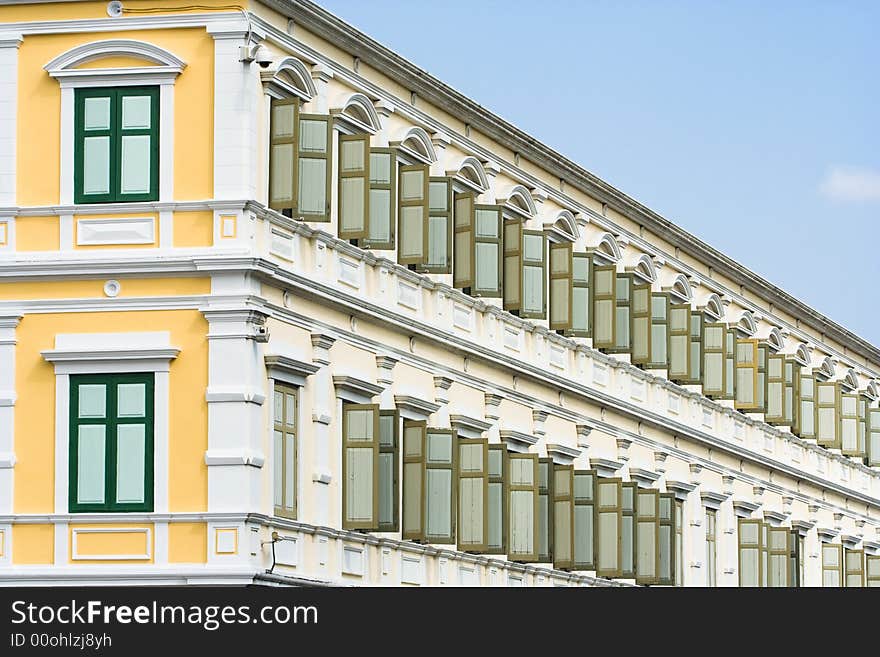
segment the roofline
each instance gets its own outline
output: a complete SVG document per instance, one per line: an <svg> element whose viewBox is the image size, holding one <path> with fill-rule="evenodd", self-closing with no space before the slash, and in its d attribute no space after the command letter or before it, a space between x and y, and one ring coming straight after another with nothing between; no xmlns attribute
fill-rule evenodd
<svg viewBox="0 0 880 657"><path fill-rule="evenodd" d="M498 142L525 157L540 167L644 226L671 244L756 294L765 301L790 314L827 337L847 346L852 351L876 364L880 364L880 349L745 267L577 164L477 103L310 0L258 0L263 3L289 16L320 36L327 37L337 47L359 57L363 62L375 67L389 77L442 109L446 110Z"/></svg>

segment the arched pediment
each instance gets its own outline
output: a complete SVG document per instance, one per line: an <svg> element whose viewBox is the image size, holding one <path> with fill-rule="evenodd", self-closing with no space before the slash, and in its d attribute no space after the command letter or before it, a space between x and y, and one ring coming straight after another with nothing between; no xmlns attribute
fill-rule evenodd
<svg viewBox="0 0 880 657"><path fill-rule="evenodd" d="M465 156L456 167L447 171L447 175L455 178L467 185L471 188L480 193L487 191L489 187L488 180L482 163L473 156Z"/></svg>
<svg viewBox="0 0 880 657"><path fill-rule="evenodd" d="M149 42L127 39L109 39L80 45L70 49L59 55L46 64L44 68L51 76L56 77L72 71L81 65L101 59L111 57L123 57L146 61L152 64L150 68L161 67L179 73L187 65L184 61L169 51Z"/></svg>
<svg viewBox="0 0 880 657"><path fill-rule="evenodd" d="M865 394L872 399L877 399L880 394L878 391L878 387L877 382L872 380L868 382L865 390Z"/></svg>
<svg viewBox="0 0 880 657"><path fill-rule="evenodd" d="M598 243L593 250L594 255L613 263L619 261L621 257L621 252L618 244L611 233L605 232L600 238Z"/></svg>
<svg viewBox="0 0 880 657"><path fill-rule="evenodd" d="M858 377L855 371L851 368L847 370L847 371L843 380L844 385L854 391L858 390L859 384Z"/></svg>
<svg viewBox="0 0 880 657"><path fill-rule="evenodd" d="M811 365L811 354L809 349L806 344L800 344L795 351L795 359L802 365L808 367Z"/></svg>
<svg viewBox="0 0 880 657"><path fill-rule="evenodd" d="M279 62L269 81L275 84L282 89L301 98L307 102L317 95L317 91L310 73L305 64L295 57L287 57Z"/></svg>
<svg viewBox="0 0 880 657"><path fill-rule="evenodd" d="M646 254L642 254L639 258L634 266L630 270L639 278L646 282L653 283L657 278L657 272L653 260Z"/></svg>
<svg viewBox="0 0 880 657"><path fill-rule="evenodd" d="M437 155L430 137L424 129L415 125L403 131L399 140L390 142L390 146L399 148L400 150L413 156L421 161L429 164L437 161Z"/></svg>
<svg viewBox="0 0 880 657"><path fill-rule="evenodd" d="M723 320L725 313L723 302L717 293L711 293L709 296L704 307L704 312L717 321Z"/></svg>
<svg viewBox="0 0 880 657"><path fill-rule="evenodd" d="M664 290L677 298L679 302L690 302L693 298L693 291L689 281L684 274L677 274L674 279L672 285Z"/></svg>
<svg viewBox="0 0 880 657"><path fill-rule="evenodd" d="M785 345L785 341L780 330L773 326L770 330L767 340L768 344L776 351L782 351Z"/></svg>
<svg viewBox="0 0 880 657"><path fill-rule="evenodd" d="M531 218L536 216L537 210L531 194L528 189L521 185L513 185L507 192L505 197L497 199L499 204L523 216Z"/></svg>
<svg viewBox="0 0 880 657"><path fill-rule="evenodd" d="M757 324L751 311L745 310L737 323L737 329L749 336L753 336L757 331Z"/></svg>
<svg viewBox="0 0 880 657"><path fill-rule="evenodd" d="M374 133L381 130L381 124L379 116L372 102L364 94L358 93L354 93L347 97L338 109L330 111L337 116L341 116L351 122L358 128L370 133Z"/></svg>
<svg viewBox="0 0 880 657"><path fill-rule="evenodd" d="M830 356L826 356L822 361L821 366L820 364L819 372L821 375L831 379L836 375L836 368L834 360Z"/></svg>
<svg viewBox="0 0 880 657"><path fill-rule="evenodd" d="M556 232L561 234L572 242L576 242L579 237L579 231L576 219L571 211L567 210L563 210L558 213L554 222L552 225Z"/></svg>

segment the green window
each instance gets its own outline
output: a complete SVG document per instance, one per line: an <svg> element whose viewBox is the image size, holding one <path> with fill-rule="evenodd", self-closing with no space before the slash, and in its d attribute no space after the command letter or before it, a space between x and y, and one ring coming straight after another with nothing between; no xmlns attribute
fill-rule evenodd
<svg viewBox="0 0 880 657"><path fill-rule="evenodd" d="M725 345L724 354L725 358L724 373L725 378L724 385L724 391L722 399L735 400L736 368L736 333L735 329L727 329L725 337Z"/></svg>
<svg viewBox="0 0 880 657"><path fill-rule="evenodd" d="M841 445L839 429L840 407L840 383L825 381L816 381L816 436L818 444L826 447L840 449Z"/></svg>
<svg viewBox="0 0 880 657"><path fill-rule="evenodd" d="M273 440L274 508L276 515L295 519L297 510L297 444L296 440L297 430L297 389L276 383L274 387Z"/></svg>
<svg viewBox="0 0 880 657"><path fill-rule="evenodd" d="M864 550L845 549L845 587L865 587L864 557Z"/></svg>
<svg viewBox="0 0 880 657"><path fill-rule="evenodd" d="M621 577L633 579L636 575L635 570L635 502L637 487L633 482L622 483L621 490Z"/></svg>
<svg viewBox="0 0 880 657"><path fill-rule="evenodd" d="M646 369L667 369L669 364L668 357L668 342L669 338L668 325L670 303L668 293L652 293L651 298L651 326L649 336L649 346L650 358Z"/></svg>
<svg viewBox="0 0 880 657"><path fill-rule="evenodd" d="M425 539L427 543L455 544L455 499L456 495L454 483L456 476L456 433L452 430L428 428L426 433L425 466L424 480L425 484L424 495Z"/></svg>
<svg viewBox="0 0 880 657"><path fill-rule="evenodd" d="M660 493L659 498L658 533L658 549L657 553L659 585L674 585L675 581L675 510L674 506L675 500L673 493Z"/></svg>
<svg viewBox="0 0 880 657"><path fill-rule="evenodd" d="M780 354L770 354L767 359L766 384L767 388L766 399L766 411L765 420L771 424L783 424L785 420L785 404L786 384L785 380L786 368L786 358Z"/></svg>
<svg viewBox="0 0 880 657"><path fill-rule="evenodd" d="M593 324L592 328L593 338L593 346L598 349L607 350L613 349L616 343L615 334L616 267L613 265L593 266Z"/></svg>
<svg viewBox="0 0 880 657"><path fill-rule="evenodd" d="M703 370L703 390L705 395L712 398L721 398L724 394L725 363L724 352L725 332L727 327L722 323L705 323L703 331L704 365Z"/></svg>
<svg viewBox="0 0 880 657"><path fill-rule="evenodd" d="M680 500L675 500L675 556L674 579L676 586L683 586L683 575L684 571L683 556L683 502Z"/></svg>
<svg viewBox="0 0 880 657"><path fill-rule="evenodd" d="M339 218L338 235L340 239L347 240L368 238L370 234L369 222L370 218L370 136L367 134L339 135L339 175L338 188Z"/></svg>
<svg viewBox="0 0 880 657"><path fill-rule="evenodd" d="M613 347L605 350L609 353L630 353L632 349L631 332L631 304L633 280L633 274L616 274L615 286L614 327L614 340Z"/></svg>
<svg viewBox="0 0 880 657"><path fill-rule="evenodd" d="M768 548L768 587L789 587L788 577L790 570L790 529L783 527L768 527L768 534L769 543Z"/></svg>
<svg viewBox="0 0 880 657"><path fill-rule="evenodd" d="M545 282L547 278L546 273L546 237L541 231L523 230L522 267L522 305L519 312L520 317L535 319L546 319L546 301Z"/></svg>
<svg viewBox="0 0 880 657"><path fill-rule="evenodd" d="M796 419L797 406L796 402L799 378L800 365L796 363L793 359L787 358L785 362L785 388L783 400L783 418L782 423L787 426L794 426Z"/></svg>
<svg viewBox="0 0 880 657"><path fill-rule="evenodd" d="M863 396L859 396L858 401L858 442L859 456L863 457L863 462L867 457L867 449L866 445L867 435L867 411L869 400Z"/></svg>
<svg viewBox="0 0 880 657"><path fill-rule="evenodd" d="M822 563L822 587L842 587L844 583L843 572L843 547L839 544L822 543L821 547Z"/></svg>
<svg viewBox="0 0 880 657"><path fill-rule="evenodd" d="M531 562L538 561L538 456L533 454L510 453L508 459L509 480L508 497L508 558L513 561Z"/></svg>
<svg viewBox="0 0 880 657"><path fill-rule="evenodd" d="M549 247L550 257L549 291L550 301L550 330L565 331L573 328L572 314L573 298L573 266L572 245L569 241L559 243L550 243Z"/></svg>
<svg viewBox="0 0 880 657"><path fill-rule="evenodd" d="M441 274L452 273L452 260L453 214L454 199L452 178L446 177L430 177L429 182L429 210L426 224L424 231L427 241L426 252L426 259L423 269L427 272Z"/></svg>
<svg viewBox="0 0 880 657"><path fill-rule="evenodd" d="M343 528L371 530L379 529L379 493L380 413L378 405L343 403L342 442L343 456L342 460L343 474Z"/></svg>
<svg viewBox="0 0 880 657"><path fill-rule="evenodd" d="M880 408L869 408L867 411L867 424L866 428L867 434L866 446L867 452L867 464L872 467L880 466Z"/></svg>
<svg viewBox="0 0 880 657"><path fill-rule="evenodd" d="M866 555L866 587L880 587L880 555Z"/></svg>
<svg viewBox="0 0 880 657"><path fill-rule="evenodd" d="M475 217L475 193L456 193L454 203L454 229L453 244L454 248L453 281L454 287L461 289L470 289L474 284L474 239Z"/></svg>
<svg viewBox="0 0 880 657"><path fill-rule="evenodd" d="M622 522L621 499L621 490L622 480L618 478L597 478L596 483L596 523L595 527L596 535L596 572L599 577L621 577L621 528Z"/></svg>
<svg viewBox="0 0 880 657"><path fill-rule="evenodd" d="M575 253L572 257L572 324L571 329L565 333L572 337L590 337L592 333L592 304L590 296L592 263L591 257L585 253Z"/></svg>
<svg viewBox="0 0 880 657"><path fill-rule="evenodd" d="M300 99L294 98L273 99L271 103L269 164L269 207L276 210L288 210L291 215L297 210L296 195L297 190L296 179L297 128L299 120L299 111Z"/></svg>
<svg viewBox="0 0 880 657"><path fill-rule="evenodd" d="M500 206L476 205L474 209L474 227L471 248L473 267L473 284L469 291L473 296L491 298L502 298L502 231L501 210Z"/></svg>
<svg viewBox="0 0 880 657"><path fill-rule="evenodd" d="M104 375L70 375L70 419L69 508L71 512L153 511L154 374L110 374Z"/></svg>
<svg viewBox="0 0 880 657"><path fill-rule="evenodd" d="M761 587L767 587L769 583L769 525L762 522L761 529Z"/></svg>
<svg viewBox="0 0 880 657"><path fill-rule="evenodd" d="M647 284L633 285L632 292L631 334L632 338L632 363L646 365L651 359L651 326L652 322L651 303L651 286Z"/></svg>
<svg viewBox="0 0 880 657"><path fill-rule="evenodd" d="M427 237L425 226L429 211L429 166L420 164L399 166L398 227L399 244L398 255L398 263L406 265L422 265L427 259Z"/></svg>
<svg viewBox="0 0 880 657"><path fill-rule="evenodd" d="M687 379L683 382L693 385L700 385L702 381L703 343L702 339L704 320L704 315L700 312L691 312L690 319L689 344L689 373Z"/></svg>
<svg viewBox="0 0 880 657"><path fill-rule="evenodd" d="M504 280L503 293L503 306L505 310L518 310L523 306L521 273L523 264L523 227L521 219L505 219L503 225L503 276Z"/></svg>
<svg viewBox="0 0 880 657"><path fill-rule="evenodd" d="M751 410L755 408L757 399L758 371L758 341L754 339L738 339L736 343L736 364L735 409Z"/></svg>
<svg viewBox="0 0 880 657"><path fill-rule="evenodd" d="M123 87L116 89L100 89L84 88L75 90L74 198L76 203L152 201L158 200L159 149L159 87Z"/></svg>
<svg viewBox="0 0 880 657"><path fill-rule="evenodd" d="M394 216L396 185L396 177L394 173L397 168L395 150L386 148L371 148L370 152L369 167L369 196L367 226L367 237L359 243L365 248L389 250L395 248L395 227Z"/></svg>
<svg viewBox="0 0 880 657"><path fill-rule="evenodd" d="M595 471L589 470L574 470L574 570L595 570L594 523Z"/></svg>
<svg viewBox="0 0 880 657"><path fill-rule="evenodd" d="M488 475L489 461L488 439L467 439L459 438L458 443L459 456L458 483L458 505L459 509L458 526L458 550L473 552L485 552L488 546L487 531L489 524L489 479Z"/></svg>
<svg viewBox="0 0 880 657"><path fill-rule="evenodd" d="M636 580L638 584L658 584L658 567L659 491L652 489L638 489L636 496Z"/></svg>
<svg viewBox="0 0 880 657"><path fill-rule="evenodd" d="M767 360L769 353L769 346L765 343L758 342L757 379L755 394L756 403L755 401L754 412L766 413L766 395L767 373Z"/></svg>
<svg viewBox="0 0 880 657"><path fill-rule="evenodd" d="M796 588L802 586L803 578L802 568L803 560L802 543L803 539L797 530L788 530L788 587Z"/></svg>
<svg viewBox="0 0 880 657"><path fill-rule="evenodd" d="M762 546L763 524L762 520L739 518L738 523L738 556L739 586L744 587L757 587L762 586L763 577L762 560Z"/></svg>
<svg viewBox="0 0 880 657"><path fill-rule="evenodd" d="M849 393L845 394L841 392L839 395L839 432L842 454L846 456L864 456L864 452L860 449L859 442L859 417L858 413L859 395Z"/></svg>
<svg viewBox="0 0 880 657"><path fill-rule="evenodd" d="M690 358L691 354L690 343L690 316L691 312L689 304L671 304L670 309L669 334L669 379L680 383L688 380L691 372Z"/></svg>
<svg viewBox="0 0 880 657"><path fill-rule="evenodd" d="M425 535L425 524L423 508L424 485L426 422L405 420L403 424L403 481L402 504L402 536L403 540L424 541Z"/></svg>
<svg viewBox="0 0 880 657"><path fill-rule="evenodd" d="M394 410L381 410L379 418L379 520L378 527L379 531L396 532L399 528L399 487L398 480L400 447L399 446L399 434L400 420L398 412Z"/></svg>
<svg viewBox="0 0 880 657"><path fill-rule="evenodd" d="M488 451L488 505L487 554L506 554L506 511L507 451L505 445L490 445Z"/></svg>
<svg viewBox="0 0 880 657"><path fill-rule="evenodd" d="M806 369L802 369L800 375L800 382L798 398L799 402L798 406L799 410L797 417L798 423L795 432L803 439L816 439L816 385L817 381L814 375Z"/></svg>
<svg viewBox="0 0 880 657"><path fill-rule="evenodd" d="M706 558L705 557L706 579L706 587L717 587L717 512L713 509L706 509L705 522Z"/></svg>
<svg viewBox="0 0 880 657"><path fill-rule="evenodd" d="M552 506L553 492L553 462L551 458L540 458L538 466L538 561L545 563L553 563L553 514Z"/></svg>
<svg viewBox="0 0 880 657"><path fill-rule="evenodd" d="M553 471L553 562L555 568L570 570L573 566L574 542L574 471L572 465L555 465Z"/></svg>

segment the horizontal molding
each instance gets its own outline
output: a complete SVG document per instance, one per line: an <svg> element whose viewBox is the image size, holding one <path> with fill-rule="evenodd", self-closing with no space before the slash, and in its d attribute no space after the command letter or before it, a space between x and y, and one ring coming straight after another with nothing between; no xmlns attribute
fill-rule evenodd
<svg viewBox="0 0 880 657"><path fill-rule="evenodd" d="M152 532L150 528L127 527L122 526L110 528L84 528L74 527L71 531L71 561L99 561L108 560L113 561L120 560L151 560L153 551L152 538ZM79 553L78 547L80 536L93 535L110 535L123 533L128 534L143 534L145 542L145 553L84 555Z"/></svg>
<svg viewBox="0 0 880 657"><path fill-rule="evenodd" d="M262 405L266 397L262 390L255 388L239 388L232 386L227 387L219 386L210 386L206 392L206 403L226 403L231 402L252 403L258 405Z"/></svg>
<svg viewBox="0 0 880 657"><path fill-rule="evenodd" d="M16 461L16 456L14 452L0 452L0 469L11 469L15 467Z"/></svg>
<svg viewBox="0 0 880 657"><path fill-rule="evenodd" d="M76 221L77 245L83 246L100 245L143 245L156 243L156 221L154 217L128 217L124 218L79 219Z"/></svg>
<svg viewBox="0 0 880 657"><path fill-rule="evenodd" d="M257 451L246 449L213 449L205 451L205 462L208 467L219 466L253 466L259 468L265 463L265 455Z"/></svg>

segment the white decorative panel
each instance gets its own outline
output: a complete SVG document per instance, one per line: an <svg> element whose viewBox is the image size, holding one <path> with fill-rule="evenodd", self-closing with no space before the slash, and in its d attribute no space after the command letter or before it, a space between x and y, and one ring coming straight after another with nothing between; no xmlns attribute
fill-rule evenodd
<svg viewBox="0 0 880 657"><path fill-rule="evenodd" d="M514 575L510 574L508 578L508 587L523 587L524 585L523 577L518 575Z"/></svg>
<svg viewBox="0 0 880 657"><path fill-rule="evenodd" d="M680 397L673 392L669 391L667 397L668 395L668 408L669 412L676 414L680 413Z"/></svg>
<svg viewBox="0 0 880 657"><path fill-rule="evenodd" d="M78 561L99 560L147 560L151 559L152 543L152 531L148 528L112 527L114 528L72 528L72 539L71 554L72 560ZM81 536L94 535L112 535L115 534L144 534L144 552L127 554L123 553L99 554L82 554L79 550L79 540Z"/></svg>
<svg viewBox="0 0 880 657"><path fill-rule="evenodd" d="M440 585L446 585L448 582L448 559L444 558L440 558L438 561L438 579Z"/></svg>
<svg viewBox="0 0 880 657"><path fill-rule="evenodd" d="M744 423L734 421L734 435L735 439L742 441L744 439L745 431L745 427Z"/></svg>
<svg viewBox="0 0 880 657"><path fill-rule="evenodd" d="M276 542L274 546L275 552L275 560L277 564L295 567L299 561L299 543L297 538L293 537L288 537L283 540Z"/></svg>
<svg viewBox="0 0 880 657"><path fill-rule="evenodd" d="M561 369L563 369L565 365L565 358L566 350L564 347L557 345L551 345L550 350L550 364Z"/></svg>
<svg viewBox="0 0 880 657"><path fill-rule="evenodd" d="M405 555L401 555L401 583L416 584L420 585L423 583L422 566L422 558L420 557Z"/></svg>
<svg viewBox="0 0 880 657"><path fill-rule="evenodd" d="M459 304L455 304L453 310L453 323L455 327L469 332L472 328L472 322L473 312L471 308Z"/></svg>
<svg viewBox="0 0 880 657"><path fill-rule="evenodd" d="M361 262L340 256L338 260L338 280L345 284L359 289L361 285Z"/></svg>
<svg viewBox="0 0 880 657"><path fill-rule="evenodd" d="M462 586L478 586L480 585L478 573L475 566L464 567L466 566L459 566L459 584Z"/></svg>
<svg viewBox="0 0 880 657"><path fill-rule="evenodd" d="M803 457L803 452L802 448L798 445L790 444L790 455L793 462L800 463Z"/></svg>
<svg viewBox="0 0 880 657"><path fill-rule="evenodd" d="M388 575L391 571L392 565L391 554L391 550L383 548L381 555L381 567L383 575Z"/></svg>
<svg viewBox="0 0 880 657"><path fill-rule="evenodd" d="M521 332L520 329L508 326L504 326L504 347L517 351L521 350L520 349Z"/></svg>
<svg viewBox="0 0 880 657"><path fill-rule="evenodd" d="M364 572L364 552L362 548L350 546L344 546L342 557L342 572L345 574L363 576Z"/></svg>
<svg viewBox="0 0 880 657"><path fill-rule="evenodd" d="M703 408L702 411L702 425L705 427L712 428L714 425L714 413L711 409Z"/></svg>
<svg viewBox="0 0 880 657"><path fill-rule="evenodd" d="M421 287L402 281L398 281L398 304L414 310L420 310L421 304Z"/></svg>
<svg viewBox="0 0 880 657"><path fill-rule="evenodd" d="M272 229L271 234L270 253L291 261L293 260L294 251L293 244L293 235L284 232L276 229Z"/></svg>
<svg viewBox="0 0 880 657"><path fill-rule="evenodd" d="M77 244L82 246L97 245L128 245L151 244L155 243L155 219L151 217L142 217L138 218L100 219L77 219Z"/></svg>
<svg viewBox="0 0 880 657"><path fill-rule="evenodd" d="M602 386L606 386L608 383L608 367L605 365L594 361L592 371L592 379L594 384Z"/></svg>
<svg viewBox="0 0 880 657"><path fill-rule="evenodd" d="M639 401L644 401L646 397L646 381L632 377L630 381L630 395L632 399Z"/></svg>
<svg viewBox="0 0 880 657"><path fill-rule="evenodd" d="M767 452L772 453L774 450L775 437L772 435L765 432L764 437L764 450Z"/></svg>
<svg viewBox="0 0 880 657"><path fill-rule="evenodd" d="M319 536L317 540L317 545L318 561L319 565L324 566L327 564L328 550L328 541L327 537Z"/></svg>

